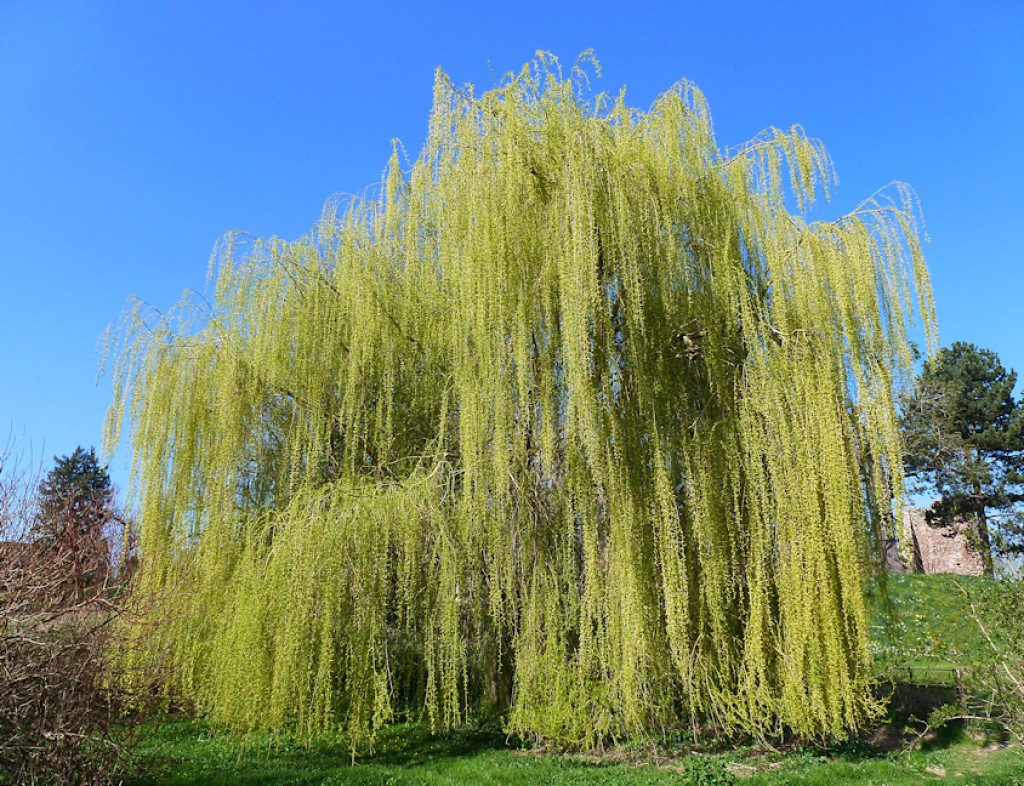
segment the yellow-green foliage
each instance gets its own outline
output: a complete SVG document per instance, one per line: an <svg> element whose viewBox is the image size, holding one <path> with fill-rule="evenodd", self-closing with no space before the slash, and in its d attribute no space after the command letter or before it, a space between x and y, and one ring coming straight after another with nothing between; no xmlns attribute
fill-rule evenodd
<svg viewBox="0 0 1024 786"><path fill-rule="evenodd" d="M759 735L787 728L804 735L843 735L872 715L868 632L861 586L870 553L903 478L891 388L911 364L905 332L915 313L933 325L929 286L906 193L874 198L838 222L808 223L805 211L833 182L825 149L798 129L772 130L729 156L717 147L704 97L691 85L679 84L643 113L618 100L584 99L582 71L563 78L553 57L541 57L480 98L438 76L428 142L408 172L394 155L377 197L332 206L310 235L294 243L230 237L214 257L212 304L187 301L168 317L132 306L118 331L115 399L108 423L110 445L129 421L141 526L140 595L153 600L146 648L130 656L164 670L170 685L215 718L249 729L296 728L309 735L344 726L357 742L393 716L424 712L436 728L458 724L482 704L509 708L508 729L578 746L695 722Z"/></svg>

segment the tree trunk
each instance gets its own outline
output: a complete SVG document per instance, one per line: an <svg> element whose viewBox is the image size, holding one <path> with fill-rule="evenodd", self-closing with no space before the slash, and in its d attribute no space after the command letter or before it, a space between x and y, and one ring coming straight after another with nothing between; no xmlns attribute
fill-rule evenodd
<svg viewBox="0 0 1024 786"><path fill-rule="evenodd" d="M991 542L987 522L984 499L979 484L974 484L975 497L977 501L976 510L976 515L979 543L985 567L986 575L990 578L994 578L994 567L991 550Z"/></svg>

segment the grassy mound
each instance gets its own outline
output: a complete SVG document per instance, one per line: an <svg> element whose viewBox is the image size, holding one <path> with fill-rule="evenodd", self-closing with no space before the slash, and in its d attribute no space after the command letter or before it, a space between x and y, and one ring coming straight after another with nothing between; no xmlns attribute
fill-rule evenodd
<svg viewBox="0 0 1024 786"><path fill-rule="evenodd" d="M990 579L946 574L926 575L904 575L890 574L881 582L873 583L868 589L869 605L872 611L871 636L877 671L882 675L888 675L898 682L922 685L952 685L961 656L972 654L978 646L978 632L971 618L969 605L961 587L969 589Z"/></svg>

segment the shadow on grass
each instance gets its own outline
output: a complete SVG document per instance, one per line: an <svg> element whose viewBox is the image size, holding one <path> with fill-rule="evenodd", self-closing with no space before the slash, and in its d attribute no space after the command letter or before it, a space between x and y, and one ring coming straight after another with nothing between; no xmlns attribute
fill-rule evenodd
<svg viewBox="0 0 1024 786"><path fill-rule="evenodd" d="M378 784L430 783L435 780L421 773L415 777L408 771L425 769L442 772L457 763L463 764L477 756L510 752L504 736L494 731L466 730L434 735L421 725L405 724L388 727L378 735L373 753L362 754L353 762L350 748L344 740L319 742L307 747L288 737L259 735L243 739L195 721L170 721L159 725L141 753L150 763L147 774L125 782L130 786L205 784L212 786L234 786L238 784L255 784L259 786L310 786L314 784Z"/></svg>
<svg viewBox="0 0 1024 786"><path fill-rule="evenodd" d="M158 763L147 776L126 782L126 786L242 786L344 786L349 783L370 786L452 786L456 784L580 786L618 786L679 784L688 766L693 743L643 751L615 750L596 758L585 755L521 755L494 724L436 735L420 724L400 724L380 730L373 753L365 753L353 763L347 741L340 739L305 746L287 736L257 735L243 739L195 720L169 720L154 726L141 754ZM1019 757L1012 761L997 750L991 755L986 742L960 721L939 728L918 746L911 744L922 727L913 719L947 698L947 688L911 686L897 692L886 723L878 729L887 739L857 738L832 745L784 745L781 749L724 742L698 752L722 761L758 786L797 784L836 786L846 783L888 783L901 786L930 782L944 766L957 784L1024 784L1006 777L1019 771Z"/></svg>
<svg viewBox="0 0 1024 786"><path fill-rule="evenodd" d="M423 725L409 725L391 726L380 733L372 756L365 757L368 763L404 767L417 766L437 760L470 757L490 752L511 750L504 734L492 730L472 729L454 731L439 735L430 733Z"/></svg>

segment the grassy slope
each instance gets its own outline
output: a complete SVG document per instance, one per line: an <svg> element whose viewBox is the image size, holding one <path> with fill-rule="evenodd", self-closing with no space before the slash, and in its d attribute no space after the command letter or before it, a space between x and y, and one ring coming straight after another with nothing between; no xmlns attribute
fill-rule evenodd
<svg viewBox="0 0 1024 786"><path fill-rule="evenodd" d="M396 786L451 784L662 784L684 782L685 756L620 753L597 760L568 756L542 756L510 748L502 735L471 731L433 737L422 726L396 726L384 731L375 755L360 759L353 767L345 744L322 744L307 749L284 740L254 739L247 748L237 739L194 722L172 722L159 727L144 749L164 762L150 777L136 781L135 786L162 786L259 784L270 786L328 784L389 784ZM961 733L933 743L931 750L880 752L861 744L827 754L817 751L780 754L735 749L722 756L733 772L751 786L782 784L892 784L956 783L1024 785L1024 751L1019 748L986 747ZM968 651L976 644L965 601L951 576L890 576L885 592L871 591L875 615L872 632L880 669L913 666L916 675L936 684L945 683L943 668L953 665L945 654L950 649ZM963 585L982 580L957 578Z"/></svg>
<svg viewBox="0 0 1024 786"><path fill-rule="evenodd" d="M894 669L901 679L908 680L907 667L914 668L913 680L943 684L945 680L941 670L955 665L951 652L970 653L978 644L977 632L970 617L969 606L960 587L967 589L989 579L948 575L888 575L883 589L876 584L868 588L868 600L874 611L872 626L872 644L880 674ZM933 666L933 672L922 671Z"/></svg>

